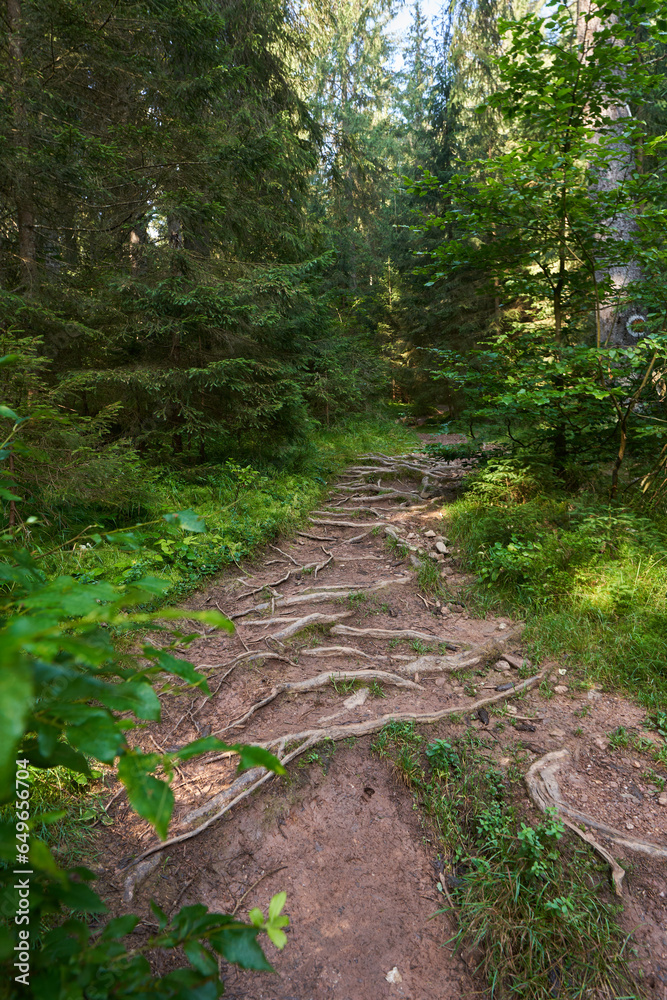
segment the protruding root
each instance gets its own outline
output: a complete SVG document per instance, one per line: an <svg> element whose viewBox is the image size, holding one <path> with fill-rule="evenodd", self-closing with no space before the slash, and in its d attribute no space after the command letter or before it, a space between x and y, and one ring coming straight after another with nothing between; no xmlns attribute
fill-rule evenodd
<svg viewBox="0 0 667 1000"><path fill-rule="evenodd" d="M262 636L258 639L250 641L255 642L266 640L283 640L290 637L303 630L314 625L329 625L351 616L354 612L348 611L335 614L324 614L315 612L299 618L288 618L284 617L253 620L244 623L249 626L269 626L276 624L291 623L284 628L270 635Z"/></svg>
<svg viewBox="0 0 667 1000"><path fill-rule="evenodd" d="M421 686L417 683L406 679L395 674L380 670L365 669L354 671L337 671L319 674L315 677L296 682L287 682L274 686L267 696L251 706L243 716L221 729L215 731L212 735L219 736L231 729L240 727L260 709L270 703L282 693L301 693L308 692L325 687L330 684L347 681L375 681L390 684L399 687L422 690Z"/></svg>
<svg viewBox="0 0 667 1000"><path fill-rule="evenodd" d="M454 714L472 714L480 708L517 695L536 686L547 672L541 671L533 677L522 682L510 691L500 692L466 705L451 706L433 713L394 712L373 719L288 734L259 744L274 753L284 766L314 746L326 740L339 741L353 736L360 737L376 733L391 721L409 721L425 724L434 723ZM195 812L197 820L207 814L212 808L217 810L196 827L148 848L133 861L135 868L125 881L126 887L136 885L138 865L151 855L196 836L211 826L230 810L271 778L274 773L261 768L253 768L239 776L232 784ZM191 813L183 819L183 823L194 822L195 813ZM287 747L295 744L295 748L285 753Z"/></svg>
<svg viewBox="0 0 667 1000"><path fill-rule="evenodd" d="M271 602L264 602L244 611L231 615L232 620L274 607L279 610L284 608L307 603L321 603L344 598L358 594L373 593L390 587L394 585L401 585L409 583L412 578L408 576L382 580L372 586L366 586L346 584L320 588L314 586L297 594L286 597L281 596L277 597Z"/></svg>
<svg viewBox="0 0 667 1000"><path fill-rule="evenodd" d="M548 808L554 808L566 826L597 851L610 866L615 892L621 896L621 883L625 873L623 869L606 849L599 844L591 834L582 830L578 824L582 824L598 831L608 840L627 849L660 858L667 858L667 849L654 844L629 838L621 832L573 808L563 800L555 774L570 756L567 748L547 754L532 764L525 777L526 784L532 801L543 813Z"/></svg>
<svg viewBox="0 0 667 1000"><path fill-rule="evenodd" d="M397 630L373 628L358 628L341 625L336 625L330 632L335 635L356 636L363 636L380 639L400 639L419 640L424 642L444 644L451 649L461 648L462 643L449 638L409 629L401 629Z"/></svg>

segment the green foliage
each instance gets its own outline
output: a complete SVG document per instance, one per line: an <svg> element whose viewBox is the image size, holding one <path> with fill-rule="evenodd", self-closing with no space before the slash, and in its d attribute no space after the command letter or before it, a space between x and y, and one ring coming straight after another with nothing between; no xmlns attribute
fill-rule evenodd
<svg viewBox="0 0 667 1000"><path fill-rule="evenodd" d="M490 463L471 477L469 491L448 509L448 532L460 548L463 565L478 574L479 583L472 586L468 599L527 619L526 639L534 657L559 657L567 652L595 678L628 688L645 704L658 710L667 694L667 676L664 669L663 635L667 622L665 556L667 552L667 535L663 514L635 503L609 503L598 498L593 490L572 495L551 487L542 465L507 459Z"/></svg>
<svg viewBox="0 0 667 1000"><path fill-rule="evenodd" d="M611 491L616 495L628 440L661 437L663 401L652 377L666 362L667 273L660 250L664 199L664 171L635 170L635 156L647 137L642 123L630 116L619 118L618 107L644 102L660 82L648 69L660 32L653 20L660 7L653 2L620 14L616 1L597 5L594 13L577 11L564 0L548 9L499 23L508 43L497 61L499 86L480 110L492 109L500 114L507 134L502 149L460 164L446 181L428 171L410 187L414 194L438 198L438 210L422 212L423 253L432 263L423 268L432 285L471 271L487 276L487 291L496 295L495 325L470 358L448 348L437 351L439 377L451 388L466 394L468 419L494 418L530 434L531 444L552 452L558 472L564 476L568 455L596 454L601 434L616 439ZM625 325L636 302L643 303L642 338L627 346ZM644 259L652 261L644 276L638 273ZM650 145L659 159L662 149L659 141ZM634 224L640 202L642 222Z"/></svg>
<svg viewBox="0 0 667 1000"><path fill-rule="evenodd" d="M160 720L159 689L181 683L209 693L207 682L193 665L170 652L193 638L176 631L172 642L155 645L147 638L152 631L167 632L165 622L182 617L182 612L164 608L159 617L145 607L164 598L166 587L160 580L142 575L118 585L101 579L82 581L70 575L47 576L37 559L5 532L0 540L0 803L5 805L0 822L0 909L7 922L0 927L0 959L6 964L11 996L28 995L66 1000L74 996L152 996L166 998L221 995L223 989L213 951L248 968L270 968L255 938L261 929L279 940L280 906L272 905L268 922L247 926L228 916L208 913L204 906L185 907L170 920L156 908L161 932L142 949L129 948L120 941L135 928L139 918L130 915L111 922L96 936L87 922L92 915L106 912L106 906L88 884L93 876L86 868L61 869L42 835L51 823L63 820L63 811L35 812L41 796L30 802L30 777L37 768L46 775L64 773L80 783L92 778L91 761L114 765L133 809L150 822L162 840L166 838L174 803L170 783L176 762L213 750L231 751L239 755L239 770L260 766L285 774L279 762L263 748L228 744L209 736L169 753L145 753L130 744L127 733L143 721ZM24 931L11 915L18 913L20 890L11 868L29 863L30 919L33 929L28 994L12 965L17 947L21 951ZM155 979L144 952L154 947L182 948L192 967ZM201 534L206 525L188 508L156 519L167 531ZM97 544L104 542L141 553L141 536L137 530L88 535ZM190 617L232 632L233 624L217 611L189 612ZM19 430L24 421L6 406L2 413ZM119 651L119 639L131 640L135 653ZM13 454L6 448L1 455L6 462Z"/></svg>

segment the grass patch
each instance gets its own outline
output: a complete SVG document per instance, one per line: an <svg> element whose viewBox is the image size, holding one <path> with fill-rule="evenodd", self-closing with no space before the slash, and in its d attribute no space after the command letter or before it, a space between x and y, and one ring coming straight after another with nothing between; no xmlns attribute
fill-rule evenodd
<svg viewBox="0 0 667 1000"><path fill-rule="evenodd" d="M659 709L667 699L667 516L626 503L608 504L592 491L573 496L560 491L547 470L512 459L495 459L471 477L466 494L446 510L448 534L456 541L464 569L477 573L477 582L470 587L465 601L477 614L492 611L526 619L524 642L533 660L569 656L569 663L578 665L585 681L594 680L629 691L650 709Z"/></svg>
<svg viewBox="0 0 667 1000"><path fill-rule="evenodd" d="M114 509L101 505L66 513L68 517L35 526L30 543L36 551L45 553L94 522L107 531L141 522L159 521L134 534L134 539L115 539L117 544L74 542L43 558L43 566L48 575L70 575L82 581L108 580L115 583L130 583L147 575L160 579L166 585L165 602L175 602L193 590L206 578L251 555L259 547L280 534L295 531L321 499L331 478L358 455L366 451L401 452L418 444L416 434L388 420L353 420L339 427L314 433L297 467L288 471L270 467L256 468L231 462L180 470L145 468L147 487L140 504L126 509ZM188 509L195 511L206 523L206 533L189 534L160 520L163 514Z"/></svg>
<svg viewBox="0 0 667 1000"><path fill-rule="evenodd" d="M393 722L382 730L373 746L376 753L391 761L413 794L435 838L442 868L441 887L454 900L459 928L454 940L457 947L470 949L481 973L486 976L493 997L519 996L527 1000L546 1000L555 996L571 999L593 996L603 998L634 997L624 957L627 942L616 921L617 907L610 902L605 872L593 854L566 835L561 821L552 814L534 827L523 822L514 801L520 796L525 752L518 747L508 772L499 770L489 752L491 741L476 733L428 743L412 723Z"/></svg>
<svg viewBox="0 0 667 1000"><path fill-rule="evenodd" d="M84 858L90 863L94 837L91 824L96 821L110 823L103 804L102 772L93 770L90 779L65 767L59 766L47 770L29 766L30 804L34 835L48 844L61 867L68 868L81 863ZM15 820L13 804L0 807L0 821L11 822Z"/></svg>

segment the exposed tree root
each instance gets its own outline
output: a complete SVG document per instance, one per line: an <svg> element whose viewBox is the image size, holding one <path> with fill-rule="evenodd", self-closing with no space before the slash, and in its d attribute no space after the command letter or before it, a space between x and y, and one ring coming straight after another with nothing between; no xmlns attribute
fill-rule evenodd
<svg viewBox="0 0 667 1000"><path fill-rule="evenodd" d="M302 565L289 570L282 577L275 581L265 583L252 590L238 596L238 601L254 595L268 588L274 588L287 581L292 577L304 572L314 572L315 579L318 572L324 569L333 561L334 557L330 554L328 559L321 563L314 562Z"/></svg>
<svg viewBox="0 0 667 1000"><path fill-rule="evenodd" d="M284 551L278 547L269 543L269 547L273 549L278 552L285 557L296 566L300 564L289 554Z"/></svg>
<svg viewBox="0 0 667 1000"><path fill-rule="evenodd" d="M324 614L316 612L296 619L282 618L275 619L269 618L246 622L245 625L260 625L269 626L273 624L281 624L285 622L292 622L287 627L268 636L263 636L253 642L265 640L283 640L313 625L326 625L335 623L352 615L352 611L335 614Z"/></svg>
<svg viewBox="0 0 667 1000"><path fill-rule="evenodd" d="M369 525L369 522L364 523L338 520L326 520L310 518L311 523L319 526L342 527L349 527L354 528L365 527ZM383 521L379 521L375 524L370 525L371 528L376 527L383 527L387 523Z"/></svg>
<svg viewBox="0 0 667 1000"><path fill-rule="evenodd" d="M338 492L350 493L354 494L360 489L378 494L376 499L384 499L386 495L394 496L399 495L404 498L413 500L420 499L419 493L412 491L396 491L390 487L382 487L375 484L362 483L357 485L341 486L336 487Z"/></svg>
<svg viewBox="0 0 667 1000"><path fill-rule="evenodd" d="M331 647L317 647L310 649L303 649L299 650L299 656L314 656L327 657L345 655L349 655L360 656L367 659L386 661L390 659L390 656L369 654L363 651L353 647L343 646L333 646Z"/></svg>
<svg viewBox="0 0 667 1000"><path fill-rule="evenodd" d="M353 507L345 506L345 513L357 512L370 513L381 519L385 514L390 513L389 509L384 509L369 507ZM319 515L326 517L330 517L341 509L335 505L326 509L313 511L312 514ZM342 503L347 501L339 501Z"/></svg>
<svg viewBox="0 0 667 1000"><path fill-rule="evenodd" d="M453 672L469 668L477 665L489 656L486 650L473 648L465 652L450 656L425 655L417 658L367 653L354 647L342 646L331 647L316 647L312 649L300 649L298 655L312 657L360 656L366 659L391 662L393 672L407 675ZM409 662L396 662L405 659Z"/></svg>
<svg viewBox="0 0 667 1000"><path fill-rule="evenodd" d="M531 765L525 777L526 784L532 800L542 812L554 807L565 825L594 848L609 863L616 893L621 896L621 882L625 873L608 851L598 843L591 834L583 831L577 824L582 824L598 831L611 842L628 849L658 858L667 858L667 849L654 844L629 838L621 832L569 806L562 797L555 773L570 756L567 748L547 754Z"/></svg>
<svg viewBox="0 0 667 1000"><path fill-rule="evenodd" d="M371 638L408 639L440 643L451 649L458 649L463 645L461 642L427 633L409 629L393 630L389 629L357 628L349 626L337 625L331 630L331 634L337 635L366 636Z"/></svg>
<svg viewBox="0 0 667 1000"><path fill-rule="evenodd" d="M279 596L271 602L264 602L244 611L233 614L230 618L235 619L274 607L279 610L284 608L307 603L320 603L352 596L356 594L377 592L393 585L402 585L410 582L411 577L400 577L381 581L371 586L353 585L339 585L342 589L333 589L329 587L319 590L313 587L309 591L286 597Z"/></svg>
<svg viewBox="0 0 667 1000"><path fill-rule="evenodd" d="M390 713L374 719L309 730L289 734L258 744L274 753L284 766L314 746L325 740L337 741L354 736L359 737L376 733L391 721L411 721L424 724L434 723L454 714L472 714L480 708L517 695L537 685L545 674L546 670L524 681L511 691L501 692L469 704L452 706L433 713L416 713L404 712ZM213 808L220 807L200 825L148 848L132 862L134 869L125 881L125 895L131 897L136 886L147 866L143 864L147 858L176 844L195 837L211 826L236 805L255 791L273 776L273 772L257 767L245 772L234 780L233 784L184 818L181 823L191 823L205 815ZM296 747L285 754L286 747L296 743Z"/></svg>
<svg viewBox="0 0 667 1000"><path fill-rule="evenodd" d="M287 682L274 686L266 697L252 705L243 716L212 734L218 736L227 731L241 726L260 709L274 700L282 693L301 693L313 691L341 681L377 681L400 687L422 690L421 686L417 683L403 678L387 671L367 669L354 671L337 671L319 674L315 677L296 682Z"/></svg>

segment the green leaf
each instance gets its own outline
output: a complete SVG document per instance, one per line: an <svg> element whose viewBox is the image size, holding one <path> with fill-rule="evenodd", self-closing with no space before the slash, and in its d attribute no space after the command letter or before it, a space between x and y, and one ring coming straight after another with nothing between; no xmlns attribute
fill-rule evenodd
<svg viewBox="0 0 667 1000"><path fill-rule="evenodd" d="M272 898L270 902L268 914L269 921L272 921L279 916L286 903L287 897L287 893L283 890L282 892L275 894Z"/></svg>
<svg viewBox="0 0 667 1000"><path fill-rule="evenodd" d="M140 921L140 918L134 914L127 914L120 917L110 920L105 927L100 936L99 940L103 941L117 940L131 933Z"/></svg>
<svg viewBox="0 0 667 1000"><path fill-rule="evenodd" d="M205 677L196 671L195 667L188 661L175 657L164 651L151 646L144 646L144 654L154 659L159 667L166 672L180 677L190 682L193 686L197 686L208 695L210 691Z"/></svg>
<svg viewBox="0 0 667 1000"><path fill-rule="evenodd" d="M264 919L263 912L258 908L252 908L248 913L248 917L252 924L256 927L260 929L264 927Z"/></svg>
<svg viewBox="0 0 667 1000"><path fill-rule="evenodd" d="M85 756L71 747L67 742L57 741L58 730L54 728L42 730L44 738L39 740L31 739L24 741L17 752L17 757L26 757L31 765L38 768L49 768L59 766L64 766L71 770L89 777L91 773Z"/></svg>
<svg viewBox="0 0 667 1000"><path fill-rule="evenodd" d="M256 940L260 928L239 923L226 926L208 935L211 945L228 961L247 969L270 971L274 971Z"/></svg>
<svg viewBox="0 0 667 1000"><path fill-rule="evenodd" d="M186 941L183 945L183 949L192 966L204 975L209 976L215 975L218 971L218 964L214 956L197 941Z"/></svg>
<svg viewBox="0 0 667 1000"><path fill-rule="evenodd" d="M249 745L237 745L233 748L238 749L240 753L239 771L257 766L260 766L272 771L277 774L282 775L287 774L286 770L276 757L263 748Z"/></svg>
<svg viewBox="0 0 667 1000"><path fill-rule="evenodd" d="M266 932L269 937L276 947L282 950L285 946L287 942L287 935L280 929L273 925L267 925Z"/></svg>
<svg viewBox="0 0 667 1000"><path fill-rule="evenodd" d="M71 707L66 713L61 709L61 713L71 717L73 708L80 709L80 715L84 716L83 721L68 726L66 730L67 739L74 746L84 753L106 763L112 763L114 759L121 751L125 743L125 739L119 726L105 710L85 705Z"/></svg>
<svg viewBox="0 0 667 1000"><path fill-rule="evenodd" d="M204 520L197 514L193 511L188 509L183 511L163 515L163 520L170 524L176 524L184 530L193 533L202 533L206 532L206 526Z"/></svg>
<svg viewBox="0 0 667 1000"><path fill-rule="evenodd" d="M33 696L31 672L27 663L9 664L5 663L0 674L0 801L5 801L11 796L15 770L15 749L24 732Z"/></svg>
<svg viewBox="0 0 667 1000"><path fill-rule="evenodd" d="M44 841L38 838L31 838L30 845L29 857L32 867L43 871L53 877L61 879L65 877L65 873L59 867L49 848Z"/></svg>
<svg viewBox="0 0 667 1000"><path fill-rule="evenodd" d="M173 793L166 782L155 777L149 772L155 769L160 760L159 756L154 754L144 755L133 751L121 755L118 766L118 776L126 787L129 801L133 808L153 825L160 839L166 839L169 822L173 811L174 803Z"/></svg>

